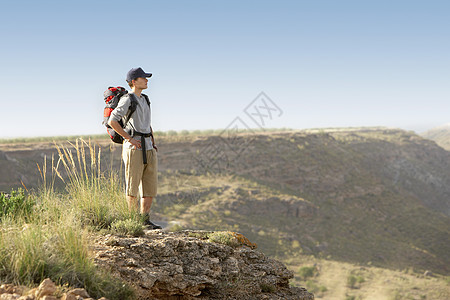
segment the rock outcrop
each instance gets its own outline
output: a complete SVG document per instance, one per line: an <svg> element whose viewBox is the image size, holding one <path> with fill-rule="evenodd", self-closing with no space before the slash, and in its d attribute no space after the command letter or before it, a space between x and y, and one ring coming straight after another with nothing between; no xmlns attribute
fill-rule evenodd
<svg viewBox="0 0 450 300"><path fill-rule="evenodd" d="M109 269L136 288L140 299L309 299L314 299L313 295L304 289L289 286L289 279L293 277L293 272L289 270L282 264L249 247L242 237L228 232L220 233L197 231L187 231L171 233L155 230L147 232L143 237L129 237L108 235L97 237L93 248L96 264Z"/></svg>

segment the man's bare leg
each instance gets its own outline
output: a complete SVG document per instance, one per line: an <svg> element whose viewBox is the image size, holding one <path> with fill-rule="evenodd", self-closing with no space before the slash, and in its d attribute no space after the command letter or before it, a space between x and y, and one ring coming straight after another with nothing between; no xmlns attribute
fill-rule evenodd
<svg viewBox="0 0 450 300"><path fill-rule="evenodd" d="M127 196L126 199L127 197L128 206L129 210L133 212L137 212L139 208L139 204L137 198L132 196Z"/></svg>
<svg viewBox="0 0 450 300"><path fill-rule="evenodd" d="M140 213L143 214L150 214L150 211L152 203L153 197L143 197L141 198Z"/></svg>

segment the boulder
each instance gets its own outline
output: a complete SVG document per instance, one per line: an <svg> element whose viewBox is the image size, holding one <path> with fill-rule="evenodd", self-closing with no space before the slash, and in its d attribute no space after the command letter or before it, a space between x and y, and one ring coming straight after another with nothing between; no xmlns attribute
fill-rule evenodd
<svg viewBox="0 0 450 300"><path fill-rule="evenodd" d="M39 299L44 297L45 296L51 296L55 293L57 289L56 286L51 279L47 278L48 279L44 279L39 286L36 292L36 298L38 298Z"/></svg>
<svg viewBox="0 0 450 300"><path fill-rule="evenodd" d="M77 300L75 295L74 294L70 294L64 293L61 298L60 300Z"/></svg>
<svg viewBox="0 0 450 300"><path fill-rule="evenodd" d="M78 288L70 290L67 294L70 295L79 296L85 298L90 298L90 297L86 290L81 288Z"/></svg>

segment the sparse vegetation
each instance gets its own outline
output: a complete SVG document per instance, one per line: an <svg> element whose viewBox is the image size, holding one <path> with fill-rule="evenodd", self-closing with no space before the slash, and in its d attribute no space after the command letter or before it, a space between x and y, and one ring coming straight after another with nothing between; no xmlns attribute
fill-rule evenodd
<svg viewBox="0 0 450 300"><path fill-rule="evenodd" d="M450 150L450 124L445 124L447 125L440 126L427 131L421 134L423 136L434 141L439 145L445 149Z"/></svg>
<svg viewBox="0 0 450 300"><path fill-rule="evenodd" d="M305 286L308 291L316 295L317 296L321 296L325 294L328 290L325 286L317 284L315 281L311 280L307 280L305 283Z"/></svg>
<svg viewBox="0 0 450 300"><path fill-rule="evenodd" d="M111 225L111 231L117 234L121 235L142 236L144 233L143 227L141 222L136 219L129 218L129 219L113 221Z"/></svg>
<svg viewBox="0 0 450 300"><path fill-rule="evenodd" d="M219 243L230 246L231 247L236 247L240 245L240 244L235 237L231 232L214 232L208 235L208 237L209 241Z"/></svg>
<svg viewBox="0 0 450 300"><path fill-rule="evenodd" d="M93 140L102 139L109 139L109 136L106 134L99 134L95 135L89 135L67 136L62 136L32 137L23 137L3 139L0 139L0 144L9 144L30 143L54 142L59 142L74 141L78 139L89 140L89 139Z"/></svg>
<svg viewBox="0 0 450 300"><path fill-rule="evenodd" d="M12 217L19 215L25 217L29 216L32 212L33 207L34 203L31 198L25 196L25 191L20 188L16 190L13 189L10 194L0 193L0 220L5 217L11 216Z"/></svg>
<svg viewBox="0 0 450 300"><path fill-rule="evenodd" d="M210 233L206 232L190 232L189 231L188 236L193 237L200 239L208 239Z"/></svg>
<svg viewBox="0 0 450 300"><path fill-rule="evenodd" d="M50 181L46 177L47 160L40 168L43 184L40 190L27 194L22 190L12 191L11 195L1 194L0 267L0 276L2 280L31 286L40 282L47 277L60 284L66 284L73 287L83 287L93 296L98 298L105 296L109 299L131 299L134 291L121 281L96 267L89 255L87 243L87 235L91 235L100 230L108 230L122 234L139 235L142 231L142 225L134 214L129 213L115 174L103 174L100 170L100 153L95 146L82 140L77 140L72 149L58 147L59 159L50 161L53 173L66 183L66 192L58 193L53 190L54 175ZM90 152L85 152L85 145ZM61 171L57 166L64 166ZM62 177L63 172L68 176Z"/></svg>
<svg viewBox="0 0 450 300"><path fill-rule="evenodd" d="M25 137L10 138L0 139L0 144L11 144L28 143L57 142L76 141L77 139L88 140L110 140L109 136L105 132L105 134L84 135L62 136ZM219 135L223 133L224 129L207 129L205 130L185 130L177 131L173 130L165 131L155 131L154 133L155 137L159 138L166 137L183 137L204 136ZM267 128L265 129L261 129L241 130L241 132L271 132L278 131L282 132L287 131L291 131L294 129L286 128Z"/></svg>
<svg viewBox="0 0 450 300"><path fill-rule="evenodd" d="M307 267L309 266L304 266L299 269L298 274L303 280L305 280L309 278L314 276L317 271L316 267L315 266Z"/></svg>
<svg viewBox="0 0 450 300"><path fill-rule="evenodd" d="M317 299L347 299L347 297L354 299L366 299L371 298L383 300L402 299L448 299L450 296L450 290L446 284L445 277L441 277L424 279L422 275L418 273L408 273L374 267L361 267L346 263L304 256L291 261L288 265L289 269L299 268L297 261L299 260L304 263L312 263L316 264L320 271L317 275L306 280L306 281L297 274L292 283L296 286L301 286L305 287L310 291L316 291L315 295ZM353 275L352 283L353 281L356 288L347 287L347 280ZM326 291L320 291L319 287L326 287ZM422 297L426 294L426 298Z"/></svg>
<svg viewBox="0 0 450 300"><path fill-rule="evenodd" d="M356 276L352 275L349 275L347 278L347 285L348 287L353 289L356 288L357 279Z"/></svg>

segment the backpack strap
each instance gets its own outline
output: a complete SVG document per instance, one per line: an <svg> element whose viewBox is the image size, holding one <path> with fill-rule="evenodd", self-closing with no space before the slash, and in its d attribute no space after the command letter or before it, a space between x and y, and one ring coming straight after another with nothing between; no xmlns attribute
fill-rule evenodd
<svg viewBox="0 0 450 300"><path fill-rule="evenodd" d="M142 94L142 97L143 95L148 105L150 106L150 102L149 98L146 94Z"/></svg>
<svg viewBox="0 0 450 300"><path fill-rule="evenodd" d="M125 114L124 123L124 127L125 127L132 115L135 111L137 107L137 100L134 94L130 93L128 94L130 97L130 106L128 111L126 115Z"/></svg>
<svg viewBox="0 0 450 300"><path fill-rule="evenodd" d="M152 142L153 147L157 150L157 149L154 138L153 131L152 127L150 125L150 135ZM150 106L150 102L151 103L148 96L146 94L142 94L146 100L148 105Z"/></svg>

